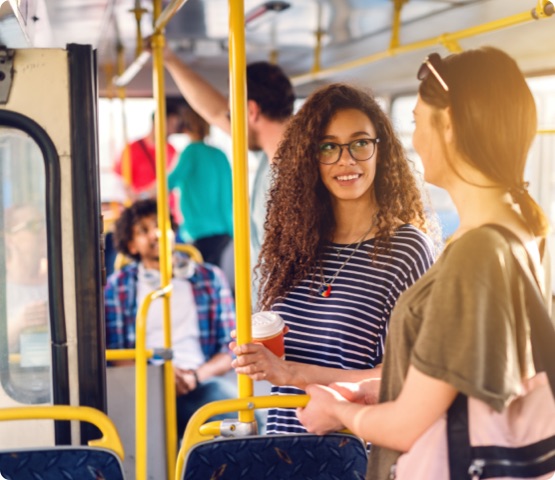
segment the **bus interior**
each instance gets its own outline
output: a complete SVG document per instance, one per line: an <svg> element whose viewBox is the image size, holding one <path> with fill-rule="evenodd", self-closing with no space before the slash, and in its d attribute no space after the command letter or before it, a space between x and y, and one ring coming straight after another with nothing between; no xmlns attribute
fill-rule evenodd
<svg viewBox="0 0 555 480"><path fill-rule="evenodd" d="M177 439L168 432L173 421L167 387L171 380L171 361L163 369L146 363L153 353L143 346L121 356L106 354L103 287L106 275L104 234L112 227L114 211L127 201L121 179L113 173L114 162L129 141L146 135L156 111L156 136L163 139L165 98L181 98L179 89L163 67L163 43L219 90L230 97L233 124L244 124L244 85L237 83L246 62L263 60L279 64L293 82L298 106L314 89L331 82L347 82L372 91L392 119L400 139L419 170L419 159L411 146L412 116L418 85L416 70L429 52L447 54L490 44L512 55L527 78L537 104L539 130L529 157L527 175L531 193L555 224L555 26L554 3L541 0L223 0L0 0L0 335L0 450L41 446L80 446L94 441L116 452L127 478L172 479L182 474L183 452L177 453ZM237 126L233 140L213 127L208 142L221 148L231 159L235 185L234 209L248 219L248 195L258 159L246 151L245 130ZM236 298L238 323L250 324L251 302L248 225L235 225ZM238 381L239 398L220 407L231 411L240 410L238 425L253 423L253 408L267 409L273 405L264 382L254 386L243 374ZM14 350L9 340L10 304L27 294L32 296L33 313L42 308L48 317L48 328L36 327L20 333L20 345ZM459 224L456 212L446 192L427 184L426 188L446 240ZM221 425L201 426L213 411L208 409L195 418L195 427L184 442L193 444L221 435ZM10 287L11 268L30 268L33 286L24 292ZM107 369L107 359L135 358L136 367ZM144 318L150 302L166 298L170 287L164 284L140 308ZM168 139L179 152L188 144L184 136L176 133ZM69 411L16 410L51 405L78 408ZM167 202L165 179L160 177L158 202ZM118 441L98 440L99 432L109 437L121 437L125 456ZM250 325L239 332L240 341L250 338ZM162 41L150 50L144 47L153 37ZM163 171L166 158L157 156L158 172ZM163 255L171 248L166 238L160 248ZM305 397L291 401L290 407L304 404ZM160 214L167 228L167 205ZM171 270L161 273L170 285ZM20 235L30 225L33 236ZM553 230L548 241L555 247Z"/></svg>

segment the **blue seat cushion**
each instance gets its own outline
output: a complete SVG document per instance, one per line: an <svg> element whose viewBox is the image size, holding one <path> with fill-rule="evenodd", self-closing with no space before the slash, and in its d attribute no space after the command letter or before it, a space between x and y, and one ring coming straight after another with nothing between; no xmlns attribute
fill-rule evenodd
<svg viewBox="0 0 555 480"><path fill-rule="evenodd" d="M121 463L116 454L108 450L85 447L53 447L51 448L42 448L24 449L9 451L0 451L0 474L8 480L123 480L123 472Z"/></svg>
<svg viewBox="0 0 555 480"><path fill-rule="evenodd" d="M307 434L275 435L226 439L219 439L199 444L192 448L185 461L185 466L182 478L188 480L230 479L257 480L266 479L279 480L304 479L332 480L365 479L367 460L367 452L364 443L356 437L346 434L333 434L322 436Z"/></svg>

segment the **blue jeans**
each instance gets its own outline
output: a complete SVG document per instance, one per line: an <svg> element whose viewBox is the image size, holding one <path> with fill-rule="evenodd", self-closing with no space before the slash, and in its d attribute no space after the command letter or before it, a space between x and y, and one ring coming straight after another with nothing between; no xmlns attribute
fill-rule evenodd
<svg viewBox="0 0 555 480"><path fill-rule="evenodd" d="M213 377L203 382L193 391L185 395L178 396L176 400L177 408L178 438L181 438L189 420L198 409L206 404L214 401L237 398L237 391L235 386L226 379L219 377ZM231 412L213 416L207 421L217 421L229 418L237 418L237 412ZM261 430L264 422L263 417L257 411L256 415L259 431Z"/></svg>

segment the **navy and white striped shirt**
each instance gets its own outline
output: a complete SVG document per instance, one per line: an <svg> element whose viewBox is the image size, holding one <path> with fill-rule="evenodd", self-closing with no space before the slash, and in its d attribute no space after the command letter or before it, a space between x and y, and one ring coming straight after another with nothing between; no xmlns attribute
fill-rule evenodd
<svg viewBox="0 0 555 480"><path fill-rule="evenodd" d="M391 248L387 255L381 254L373 262L374 239L365 240L356 250L356 244L347 246L331 243L325 249L323 260L323 275L328 283L342 265L347 261L333 282L331 295L326 298L318 295L321 279L317 273L317 283L311 286L311 276L300 283L282 300L273 304L273 310L281 315L290 329L285 338L286 360L334 368L348 369L370 369L381 363L382 359L390 314L400 294L413 284L434 262L432 241L414 226L406 224L398 228L391 240ZM268 414L267 433L297 433L306 431L298 421L294 409L272 409ZM290 386L274 387L271 394L303 394L302 390Z"/></svg>

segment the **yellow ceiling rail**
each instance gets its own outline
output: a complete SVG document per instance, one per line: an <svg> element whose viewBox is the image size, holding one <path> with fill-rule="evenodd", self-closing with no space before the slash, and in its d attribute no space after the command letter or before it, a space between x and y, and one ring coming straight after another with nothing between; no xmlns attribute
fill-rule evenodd
<svg viewBox="0 0 555 480"><path fill-rule="evenodd" d="M387 58L397 55L435 46L440 43L448 48L460 48L456 42L462 39L536 20L550 17L550 13L553 9L553 4L545 0L539 0L539 6L530 11L525 12L489 22L452 33L447 33L419 41L403 45L399 45L384 51L379 52L331 67L323 69L315 73L311 72L293 77L292 80L293 85L302 85L316 80L320 80L334 74L353 69ZM541 8L541 14L536 13L538 8Z"/></svg>

